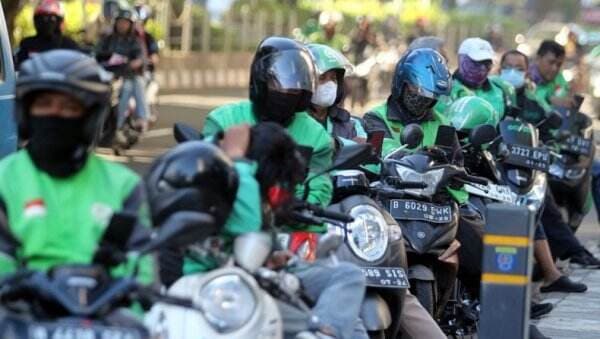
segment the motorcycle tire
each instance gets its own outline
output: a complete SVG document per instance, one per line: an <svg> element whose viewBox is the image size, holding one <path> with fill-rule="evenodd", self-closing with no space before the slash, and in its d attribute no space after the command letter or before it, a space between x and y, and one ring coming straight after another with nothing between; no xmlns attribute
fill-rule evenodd
<svg viewBox="0 0 600 339"><path fill-rule="evenodd" d="M412 294L418 299L421 304L433 318L435 309L434 285L434 281L414 280L410 280L411 286L410 290Z"/></svg>
<svg viewBox="0 0 600 339"><path fill-rule="evenodd" d="M368 333L369 339L385 339L385 331L381 330L383 331L369 331Z"/></svg>

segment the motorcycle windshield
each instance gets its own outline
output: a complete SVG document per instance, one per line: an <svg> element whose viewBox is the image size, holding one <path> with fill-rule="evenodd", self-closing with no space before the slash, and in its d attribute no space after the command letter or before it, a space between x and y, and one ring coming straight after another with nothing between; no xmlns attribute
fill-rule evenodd
<svg viewBox="0 0 600 339"><path fill-rule="evenodd" d="M533 125L516 120L505 120L500 123L499 127L503 142L506 144L518 145L522 145L532 147L537 147L537 131Z"/></svg>

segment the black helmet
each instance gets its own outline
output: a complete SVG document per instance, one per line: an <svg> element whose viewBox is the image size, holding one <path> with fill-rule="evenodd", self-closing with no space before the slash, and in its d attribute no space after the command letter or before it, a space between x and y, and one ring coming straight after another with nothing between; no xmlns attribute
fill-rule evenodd
<svg viewBox="0 0 600 339"><path fill-rule="evenodd" d="M184 210L193 211L199 211L211 214L215 219L218 225L223 225L231 212L238 188L238 176L232 162L221 149L211 143L200 141L189 141L181 144L170 150L155 161L145 178L149 200L153 224L158 226L170 215L175 212Z"/></svg>
<svg viewBox="0 0 600 339"><path fill-rule="evenodd" d="M31 94L42 91L57 91L65 93L78 99L86 109L86 119L83 127L84 137L90 145L94 142L101 129L110 107L112 75L104 70L94 59L80 52L69 50L62 50L58 49L34 55L22 64L16 84L16 102L15 113L21 139L29 138L28 122L29 110L31 103Z"/></svg>
<svg viewBox="0 0 600 339"><path fill-rule="evenodd" d="M294 113L304 111L309 107L311 98L316 86L316 71L310 53L300 42L284 37L268 37L259 44L251 66L250 83L250 98L255 112L260 120L274 121L285 125L291 121ZM278 105L274 105L273 93L279 93Z"/></svg>

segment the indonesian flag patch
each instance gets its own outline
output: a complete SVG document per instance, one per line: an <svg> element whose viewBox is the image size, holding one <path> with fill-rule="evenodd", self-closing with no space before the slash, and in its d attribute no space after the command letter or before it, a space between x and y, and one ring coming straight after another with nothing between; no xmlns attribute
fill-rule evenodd
<svg viewBox="0 0 600 339"><path fill-rule="evenodd" d="M29 201L25 204L24 213L25 218L29 218L38 217L44 216L46 213L46 206L44 202L41 198L40 198Z"/></svg>

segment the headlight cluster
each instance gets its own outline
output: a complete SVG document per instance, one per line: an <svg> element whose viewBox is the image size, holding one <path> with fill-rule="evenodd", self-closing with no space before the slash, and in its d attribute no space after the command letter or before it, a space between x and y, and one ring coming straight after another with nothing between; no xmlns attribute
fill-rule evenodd
<svg viewBox="0 0 600 339"><path fill-rule="evenodd" d="M359 205L352 208L349 213L355 220L351 223L347 224L348 236L348 242L355 255L364 260L369 261L377 261L384 255L387 249L389 236L386 222L383 216L379 210L373 206L369 205Z"/></svg>
<svg viewBox="0 0 600 339"><path fill-rule="evenodd" d="M518 205L525 205L534 211L538 211L542 205L544 201L547 188L547 181L546 174L540 174L535 176L531 191L521 197L518 201Z"/></svg>
<svg viewBox="0 0 600 339"><path fill-rule="evenodd" d="M404 181L419 182L423 182L427 184L427 187L423 189L404 189L405 192L415 195L420 196L429 197L433 196L436 192L439 184L442 178L444 173L444 169L439 169L428 171L425 173L419 173L407 167L397 164L396 167L396 171L399 177Z"/></svg>
<svg viewBox="0 0 600 339"><path fill-rule="evenodd" d="M202 287L198 295L197 303L201 306L205 317L212 327L221 333L226 333L237 330L249 321L255 311L257 304L256 298L251 288L239 275L233 274L229 274L214 278Z"/></svg>

